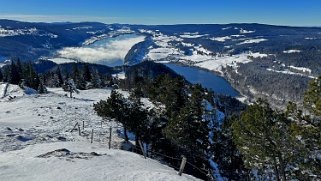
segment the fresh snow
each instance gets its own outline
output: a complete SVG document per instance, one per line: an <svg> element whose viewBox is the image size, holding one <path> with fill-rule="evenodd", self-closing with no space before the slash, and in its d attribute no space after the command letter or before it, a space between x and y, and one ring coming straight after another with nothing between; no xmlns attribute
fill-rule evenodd
<svg viewBox="0 0 321 181"><path fill-rule="evenodd" d="M121 79L125 79L126 77L125 72L119 72L121 73L113 74L111 75L115 78Z"/></svg>
<svg viewBox="0 0 321 181"><path fill-rule="evenodd" d="M245 34L254 33L255 31L248 30L240 29L240 33L243 34Z"/></svg>
<svg viewBox="0 0 321 181"><path fill-rule="evenodd" d="M312 37L306 37L305 40L316 40L318 38Z"/></svg>
<svg viewBox="0 0 321 181"><path fill-rule="evenodd" d="M77 180L198 180L190 176L184 175L180 178L175 170L164 165L155 160L145 159L141 156L133 153L119 150L124 143L119 134L122 130L121 126L113 121L107 121L96 115L93 109L93 103L110 96L111 89L94 89L81 91L72 98L67 97L65 92L60 88L48 88L49 93L41 95L37 94L28 94L18 86L9 84L5 94L6 84L0 84L3 97L0 101L0 180L49 180L66 180L70 181ZM114 127L112 134L112 149L108 151L108 143L109 127ZM81 124L81 136L78 135L78 130L71 132L76 123ZM142 102L147 107L153 107L153 104L147 99L143 99ZM94 129L94 143L90 145L90 133ZM119 90L117 91L127 97L130 93ZM82 122L84 121L85 128L82 130Z"/></svg>
<svg viewBox="0 0 321 181"><path fill-rule="evenodd" d="M245 53L243 53L238 55L234 55L228 56L229 55L218 56L212 57L210 60L201 62L196 64L195 65L199 67L218 72L223 73L222 68L224 68L228 66L230 66L236 69L237 67L238 69L238 64L241 63L243 64L248 63L252 61L253 60L249 59L249 54Z"/></svg>
<svg viewBox="0 0 321 181"><path fill-rule="evenodd" d="M190 43L186 43L181 37L174 36L169 36L164 34L160 32L156 32L148 30L141 29L140 32L147 33L151 35L154 42L156 46L149 47L149 51L143 59L148 60L164 63L175 62L179 62L187 65L194 66L221 73L223 73L223 68L230 66L237 70L240 63L244 64L252 61L252 58L263 58L269 56L269 55L258 52L245 52L240 54L234 55L222 54L218 54L207 49L200 45ZM210 40L223 42L227 40L235 38L243 37L245 36L237 34L223 37L216 37L210 38ZM253 39L246 39L238 44L245 44L258 43L263 41L267 41L267 39L259 38ZM190 53L186 55L184 52L177 48L175 42L178 42L182 45L190 49ZM185 33L182 35L196 35L200 35L197 33Z"/></svg>
<svg viewBox="0 0 321 181"><path fill-rule="evenodd" d="M81 27L77 27L71 28L74 30L86 30L91 29L94 27L92 26L79 26Z"/></svg>
<svg viewBox="0 0 321 181"><path fill-rule="evenodd" d="M214 41L225 42L226 40L230 40L232 38L229 36L226 36L222 37L215 37L210 39Z"/></svg>
<svg viewBox="0 0 321 181"><path fill-rule="evenodd" d="M293 53L300 53L301 51L302 50L297 50L294 49L290 50L286 50L282 52L288 54Z"/></svg>
<svg viewBox="0 0 321 181"><path fill-rule="evenodd" d="M43 36L47 36L51 38L58 38L58 35L57 35L50 33L45 33L43 34L39 33L39 32L36 28L22 29L7 29L0 27L0 37L16 36L25 35L30 35Z"/></svg>
<svg viewBox="0 0 321 181"><path fill-rule="evenodd" d="M231 27L226 27L222 28L222 30L227 30L233 28Z"/></svg>
<svg viewBox="0 0 321 181"><path fill-rule="evenodd" d="M311 72L311 69L303 67L297 67L290 65L292 66L288 66L289 68L297 70L302 72L311 74L312 70Z"/></svg>
<svg viewBox="0 0 321 181"><path fill-rule="evenodd" d="M277 70L269 68L265 69L268 71L279 73L285 74L296 75L306 77L313 78L311 79L315 78L316 78L316 77L309 75L304 74L302 73L292 72L292 71L288 69L282 70Z"/></svg>
<svg viewBox="0 0 321 181"><path fill-rule="evenodd" d="M220 37L209 38L214 41L225 42L226 40L230 40L234 38L244 37L244 35L232 35L228 36Z"/></svg>
<svg viewBox="0 0 321 181"><path fill-rule="evenodd" d="M269 55L258 52L254 52L242 53L237 55L217 54L208 50L202 46L183 42L183 39L175 36L168 36L158 32L158 33L150 31L144 31L145 33L149 32L152 36L152 38L156 45L156 47L151 46L147 54L144 59L163 63L174 62L179 62L185 64L194 66L221 73L223 73L222 69L228 66L230 66L236 69L239 67L238 64L243 63L243 64L248 63L252 61L251 57L256 58L263 58ZM171 44L172 41L180 42L182 45L187 47L191 50L191 54L185 56L184 52L179 49L174 45ZM252 40L247 40L246 43L257 43L261 41L266 41L266 39L254 39ZM239 37L244 35L231 35L231 37ZM217 39L223 41L223 37L222 39Z"/></svg>
<svg viewBox="0 0 321 181"><path fill-rule="evenodd" d="M30 35L35 34L39 31L35 28L25 29L5 29L0 27L0 37L12 36L25 35Z"/></svg>
<svg viewBox="0 0 321 181"><path fill-rule="evenodd" d="M250 56L254 58L264 58L268 56L269 55L257 52L254 53L250 52L249 55Z"/></svg>
<svg viewBox="0 0 321 181"><path fill-rule="evenodd" d="M171 55L177 55L182 54L178 49L174 48L154 48L156 49L151 49L149 52L147 56L149 59L156 60L164 59Z"/></svg>
<svg viewBox="0 0 321 181"><path fill-rule="evenodd" d="M238 45L249 44L259 43L262 42L267 41L267 39L261 38L257 38L255 39L249 39L242 42L238 43Z"/></svg>
<svg viewBox="0 0 321 181"><path fill-rule="evenodd" d="M103 39L106 38L110 37L110 35L106 34L101 34L103 35L94 36L84 41L86 42L82 43L82 45L86 45L84 46L89 45L95 43L95 42Z"/></svg>
<svg viewBox="0 0 321 181"><path fill-rule="evenodd" d="M194 34L196 35L192 34L183 34L185 35L180 35L181 38L192 38L190 39L195 38L199 38L204 36L206 35L202 35Z"/></svg>
<svg viewBox="0 0 321 181"><path fill-rule="evenodd" d="M209 140L212 144L214 143L213 139L214 133L213 129L214 130L220 129L225 117L225 114L222 112L214 108L208 101L204 100L203 101L203 105L205 106L205 110L206 112L211 114L214 113L214 116L209 116L204 115L203 118L204 119L208 121L209 121L208 127L209 127L211 131L209 133ZM218 164L215 162L214 162L212 158L210 158L208 159L211 167L212 167L213 171L212 176L218 181L224 181L224 179L221 175L220 173Z"/></svg>
<svg viewBox="0 0 321 181"><path fill-rule="evenodd" d="M82 181L93 180L97 181L101 180L122 181L126 181L130 180L137 181L172 181L179 180L186 181L199 180L188 175L178 176L175 170L159 163L158 161L150 159L145 159L140 155L129 152L118 150L109 150L98 144L91 144L88 142L59 142L55 143L49 143L33 145L21 150L8 152L0 154L0 170L1 180L8 180L23 181L27 180L40 181L46 180L47 181Z"/></svg>

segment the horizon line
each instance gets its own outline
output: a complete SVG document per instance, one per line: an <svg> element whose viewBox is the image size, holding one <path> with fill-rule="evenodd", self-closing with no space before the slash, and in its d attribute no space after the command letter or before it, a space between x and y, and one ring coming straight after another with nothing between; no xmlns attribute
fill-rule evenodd
<svg viewBox="0 0 321 181"><path fill-rule="evenodd" d="M6 20L22 22L37 23L49 23L47 24L54 23L80 23L89 22L102 23L107 25L110 24L134 25L157 26L164 26L187 25L218 25L241 24L251 24L268 25L275 26L296 27L301 28L305 27L310 28L321 28L321 25L304 25L282 24L277 23L259 22L218 22L219 23L211 22L203 22L199 23L195 22L170 23L131 23L127 22L121 23L114 20L119 19L126 19L126 17L115 17L93 16L80 16L58 15L35 15L7 14L0 14L0 20ZM57 20L61 18L63 20ZM151 17L147 19L152 19ZM145 19L147 18L142 18Z"/></svg>

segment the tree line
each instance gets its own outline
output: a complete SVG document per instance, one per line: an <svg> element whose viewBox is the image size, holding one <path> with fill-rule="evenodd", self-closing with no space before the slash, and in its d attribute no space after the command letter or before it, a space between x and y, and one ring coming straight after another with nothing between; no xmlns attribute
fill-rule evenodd
<svg viewBox="0 0 321 181"><path fill-rule="evenodd" d="M47 91L46 87L62 87L65 91L70 92L69 86L71 81L72 81L76 89L82 90L94 88L100 88L113 85L118 83L118 80L112 77L111 73L102 73L88 64L84 63L71 63L71 70L63 66L58 65L54 69L47 71L43 73L39 73L35 70L34 63L30 62L21 62L20 59L11 60L10 66L9 64L1 68L0 73L0 81L7 82L11 84L19 85L22 88L28 87L38 91L40 93L46 93Z"/></svg>
<svg viewBox="0 0 321 181"><path fill-rule="evenodd" d="M191 85L181 77L173 77L169 75L163 75L151 80L139 76L131 79L130 97L126 98L115 90L111 93L110 97L95 104L94 108L99 115L106 118L113 119L123 124L125 128L125 133L130 130L136 134L136 141L140 140L150 145L150 150L177 158L184 154L190 162L202 168L209 168L214 174L214 168L210 165L212 160L217 163L221 175L229 180L251 180L255 179L284 181L293 179L302 180L319 180L321 173L320 159L321 147L321 77L311 82L304 96L304 110L300 110L295 103L289 102L286 111L273 110L266 101L261 99L241 112L229 112L220 107L224 100L219 98L212 92L197 85ZM205 119L209 116L214 114L217 109L225 113L225 120L220 125L219 118ZM142 97L149 98L156 106L150 110L145 107L141 101ZM188 168L187 172L205 179L209 179L193 168ZM162 159L174 167L180 164L164 157ZM208 113L205 101L215 108Z"/></svg>

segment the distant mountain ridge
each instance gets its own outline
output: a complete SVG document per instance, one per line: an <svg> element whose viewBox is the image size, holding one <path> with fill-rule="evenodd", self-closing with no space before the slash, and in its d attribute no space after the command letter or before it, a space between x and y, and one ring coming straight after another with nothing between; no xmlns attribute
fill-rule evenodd
<svg viewBox="0 0 321 181"><path fill-rule="evenodd" d="M143 61L151 61L163 63L167 62L176 63L203 68L217 73L229 80L242 94L251 98L263 97L270 100L277 105L284 106L288 101L301 102L303 95L303 91L307 89L308 80L321 74L321 27L299 27L281 26L251 23L215 24L191 24L169 25L152 25L106 24L93 22L73 23L66 22L60 23L39 23L21 22L9 20L0 20L0 63L11 58L19 58L24 61L36 61L41 57L50 57L56 51L65 47L80 47L85 41L89 43L105 36L116 36L120 33L133 33L146 36L145 41L138 43L132 47L125 58L125 65L134 65Z"/></svg>
<svg viewBox="0 0 321 181"><path fill-rule="evenodd" d="M104 33L109 31L105 24L101 23L93 23L89 22L81 23L37 23L23 22L8 20L0 20L0 55L9 58L14 57L18 57L24 60L33 60L38 58L44 55L49 55L53 50L62 48L68 46L77 46L93 35L87 32L96 33Z"/></svg>

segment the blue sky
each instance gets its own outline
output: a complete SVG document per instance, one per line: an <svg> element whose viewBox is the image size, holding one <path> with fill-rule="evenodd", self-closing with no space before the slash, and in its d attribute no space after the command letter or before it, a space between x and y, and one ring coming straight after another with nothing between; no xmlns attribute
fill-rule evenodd
<svg viewBox="0 0 321 181"><path fill-rule="evenodd" d="M283 25L306 26L321 26L321 0L157 0L64 0L0 0L0 18L14 19L28 21L41 21L45 22L62 21L98 21L108 23L152 24L158 24L209 23L246 23L250 22L272 24Z"/></svg>

